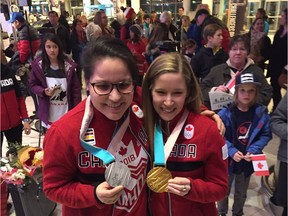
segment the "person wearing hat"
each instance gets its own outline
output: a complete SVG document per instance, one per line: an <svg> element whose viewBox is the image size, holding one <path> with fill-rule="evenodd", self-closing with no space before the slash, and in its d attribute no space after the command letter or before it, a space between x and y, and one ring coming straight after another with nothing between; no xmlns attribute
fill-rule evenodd
<svg viewBox="0 0 288 216"><path fill-rule="evenodd" d="M147 63L143 54L144 53L145 53L147 43L142 39L142 31L141 27L137 24L133 24L135 25L130 26L129 30L130 38L127 43L127 47L129 48L133 55L136 59L137 64L139 72L139 76L138 83L141 87L142 83L143 77L146 71L147 67Z"/></svg>
<svg viewBox="0 0 288 216"><path fill-rule="evenodd" d="M28 86L29 73L30 69L30 64L33 60L34 56L39 49L41 42L39 33L36 29L31 26L27 24L21 12L13 12L10 20L9 21L17 31L17 50L11 59L8 65L13 72L18 75L22 72L21 81L23 82L25 89L31 96L33 100L36 112L38 109L38 104L37 100L36 95L31 92Z"/></svg>
<svg viewBox="0 0 288 216"><path fill-rule="evenodd" d="M228 148L229 161L228 162L228 180L229 190L225 198L217 203L218 207L218 211L221 216L226 215L228 211L228 199L233 181L235 181L234 203L232 209L232 215L234 216L243 215L243 209L247 194L247 190L249 185L250 177L254 173L252 162L252 155L262 154L262 151L272 137L272 133L269 124L270 117L266 106L257 103L257 97L258 97L261 84L255 74L249 73L242 73L236 77L235 91L233 103L219 111L218 115L220 116L226 128L225 137Z"/></svg>
<svg viewBox="0 0 288 216"><path fill-rule="evenodd" d="M41 43L39 34L37 30L27 24L21 12L13 12L10 20L9 21L17 31L17 37L18 39L17 48L19 55L20 62L21 64L25 64L29 59L30 58L35 54L39 48ZM31 54L32 51L32 56Z"/></svg>
<svg viewBox="0 0 288 216"><path fill-rule="evenodd" d="M133 8L129 7L127 7L124 12L125 20L126 18L125 24L121 26L120 33L120 39L125 42L129 39L129 30L130 26L131 26L136 23L135 22L136 14Z"/></svg>

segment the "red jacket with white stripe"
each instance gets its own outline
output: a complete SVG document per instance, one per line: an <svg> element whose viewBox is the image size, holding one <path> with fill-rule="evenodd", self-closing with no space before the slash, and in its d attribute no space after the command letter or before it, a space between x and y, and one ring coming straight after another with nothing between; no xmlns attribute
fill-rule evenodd
<svg viewBox="0 0 288 216"><path fill-rule="evenodd" d="M19 84L16 79L14 75L5 64L1 64L1 110L1 131L4 131L15 127L21 124L23 119L28 117L27 111L25 103L25 97L21 95L21 92Z"/></svg>
<svg viewBox="0 0 288 216"><path fill-rule="evenodd" d="M44 162L44 191L49 199L62 204L62 212L63 216L85 216L89 215L116 216L147 216L147 190L145 181L148 162L148 157L147 152L148 148L147 137L143 129L141 113L140 108L133 102L131 107L130 116L130 123L121 141L116 148L115 160L120 161L127 165L131 172L131 180L127 188L124 189L118 201L113 205L105 205L95 198L95 186L105 181L104 175L105 167L101 159L93 155L82 147L79 140L81 123L84 113L86 99L51 126L46 135L44 141L44 149L45 153ZM89 126L90 135L93 130L92 138L96 143L97 147L107 149L115 130L122 124L123 120L115 121L110 120L94 108L94 115Z"/></svg>
<svg viewBox="0 0 288 216"><path fill-rule="evenodd" d="M182 129L166 163L166 167L171 173L173 177L184 177L190 179L191 190L184 197L169 193L151 193L150 205L153 216L163 215L167 216L171 215L176 216L181 216L189 214L197 216L217 216L218 214L215 204L215 202L224 198L228 190L228 181L227 160L224 153L224 161L223 158L223 150L226 146L224 139L219 133L215 122L209 118L199 114L189 113L188 117ZM170 134L176 125L182 113L180 113L174 120L169 123ZM166 138L163 132L164 142L166 142Z"/></svg>

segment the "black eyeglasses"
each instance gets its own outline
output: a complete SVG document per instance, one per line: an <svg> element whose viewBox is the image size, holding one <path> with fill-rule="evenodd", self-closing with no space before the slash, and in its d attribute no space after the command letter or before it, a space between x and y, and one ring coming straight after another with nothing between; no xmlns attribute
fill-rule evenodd
<svg viewBox="0 0 288 216"><path fill-rule="evenodd" d="M132 92L134 90L135 82L131 81L121 81L123 82L116 83L100 82L90 83L93 87L95 93L101 96L104 95L109 95L115 86L119 93L126 94L128 94Z"/></svg>

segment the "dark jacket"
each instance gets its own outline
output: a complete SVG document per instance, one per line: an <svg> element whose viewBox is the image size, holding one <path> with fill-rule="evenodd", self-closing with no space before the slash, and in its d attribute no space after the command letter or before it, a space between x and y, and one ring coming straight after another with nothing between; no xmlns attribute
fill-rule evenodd
<svg viewBox="0 0 288 216"><path fill-rule="evenodd" d="M70 33L67 29L66 27L59 23L59 24L57 28L56 30L55 28L55 32L59 38L62 43L63 49L68 55L71 51L70 42L69 44L70 38ZM52 24L49 22L45 24L44 23L43 27L48 28L53 28Z"/></svg>
<svg viewBox="0 0 288 216"><path fill-rule="evenodd" d="M46 78L42 69L42 61L40 57L33 61L31 65L32 67L29 80L29 85L32 92L38 96L39 102L38 116L40 120L47 124L48 124L48 119L50 103L50 98L43 92L47 86ZM65 72L67 80L67 92L68 110L70 110L76 106L81 100L81 90L80 83L77 76L75 71L76 65L72 60L68 59L65 62Z"/></svg>
<svg viewBox="0 0 288 216"><path fill-rule="evenodd" d="M212 48L202 47L198 53L196 53L196 55L191 58L191 62L190 63L192 67L194 73L198 79L203 79L210 72L211 68L215 66L226 62L229 57L227 53L221 48L214 55Z"/></svg>
<svg viewBox="0 0 288 216"><path fill-rule="evenodd" d="M199 52L203 45L202 46L202 41L201 28L199 25L198 27L196 23L192 23L188 29L187 34L187 38L189 39L193 39L196 43L197 44L196 53Z"/></svg>
<svg viewBox="0 0 288 216"><path fill-rule="evenodd" d="M79 66L81 62L80 60L81 54L83 50L87 43L87 39L86 34L83 30L83 41L81 42L79 42L76 31L72 31L70 38L70 44L72 48L72 57L75 62L76 62Z"/></svg>
<svg viewBox="0 0 288 216"><path fill-rule="evenodd" d="M288 55L287 51L288 43L288 33L287 33L282 37L281 38L282 31L280 30L278 30L275 34L273 41L273 43L271 49L269 61L269 66L267 74L267 77L271 77L271 79L276 80L277 80L283 70L284 66L287 65Z"/></svg>

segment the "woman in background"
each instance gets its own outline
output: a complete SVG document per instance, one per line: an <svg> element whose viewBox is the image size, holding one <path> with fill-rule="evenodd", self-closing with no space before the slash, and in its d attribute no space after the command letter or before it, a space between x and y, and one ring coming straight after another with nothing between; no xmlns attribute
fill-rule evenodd
<svg viewBox="0 0 288 216"><path fill-rule="evenodd" d="M87 39L86 34L83 28L83 23L81 20L77 19L76 18L73 22L72 27L72 31L70 37L70 42L72 50L72 56L73 60L77 63L76 71L81 87L82 85L82 66L80 60L81 54L83 50L87 43Z"/></svg>
<svg viewBox="0 0 288 216"><path fill-rule="evenodd" d="M102 35L105 36L109 36L114 37L114 29L108 25L108 18L105 12L103 11L100 11L96 12L96 13L94 17L94 23L97 25L99 25L102 31Z"/></svg>
<svg viewBox="0 0 288 216"><path fill-rule="evenodd" d="M142 31L141 27L137 24L133 24L135 25L130 26L129 31L130 29L130 38L127 43L128 48L129 48L133 55L136 59L137 64L139 72L139 74L138 85L141 86L142 84L143 77L147 69L147 63L144 55L145 55L146 44L142 38Z"/></svg>
<svg viewBox="0 0 288 216"><path fill-rule="evenodd" d="M264 19L262 18L256 18L252 25L252 26L250 30L246 35L247 35L250 41L250 52L248 56L250 58L254 61L256 65L258 65L264 72L265 66L264 61L268 60L271 49L271 41L269 37L265 34L264 29Z"/></svg>
<svg viewBox="0 0 288 216"><path fill-rule="evenodd" d="M164 48L163 43L164 41L168 42L172 40L169 39L169 30L168 26L164 23L160 23L153 27L153 28L151 33L149 37L148 43L146 47L146 55L148 63L150 63L160 55L164 52L168 52L169 50ZM162 47L161 45L162 43Z"/></svg>
<svg viewBox="0 0 288 216"><path fill-rule="evenodd" d="M279 77L281 74L286 64L287 66L287 46L288 36L287 32L288 28L287 19L287 8L281 12L280 26L279 30L275 33L271 50L270 55L267 77L271 77L271 85L273 88L273 110L276 108L282 97L281 94L281 88L278 82Z"/></svg>
<svg viewBox="0 0 288 216"><path fill-rule="evenodd" d="M45 128L50 128L51 124L63 116L69 110L75 107L81 100L81 90L79 81L76 72L76 64L64 54L61 42L57 36L58 35L47 33L43 39L41 47L42 54L34 60L31 65L32 70L30 74L29 83L32 92L38 96L39 104L39 108L37 114L42 123Z"/></svg>

